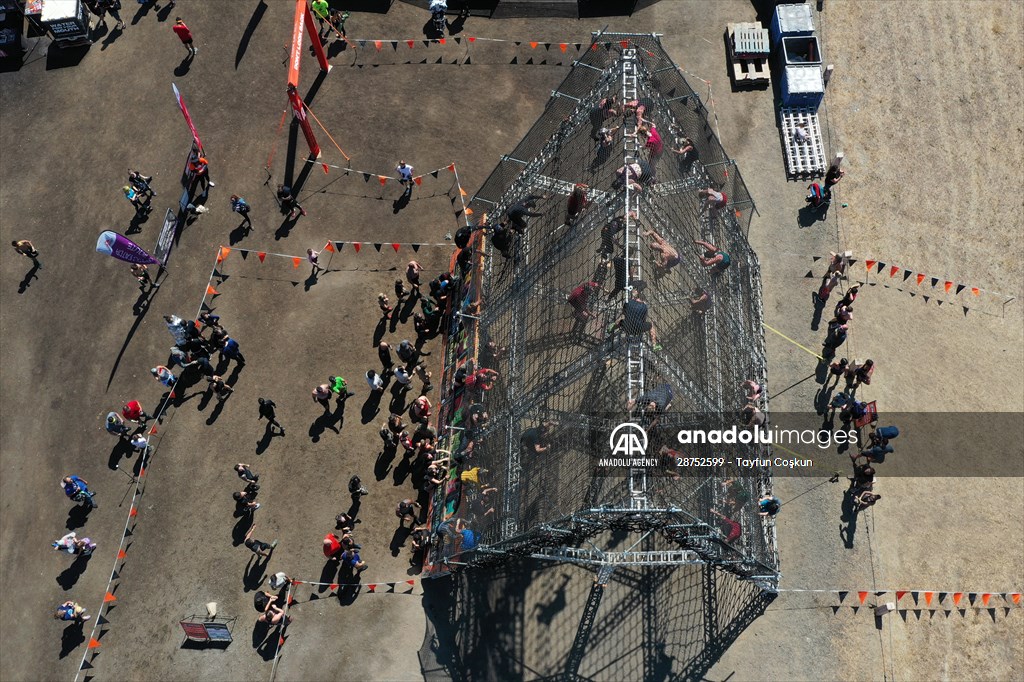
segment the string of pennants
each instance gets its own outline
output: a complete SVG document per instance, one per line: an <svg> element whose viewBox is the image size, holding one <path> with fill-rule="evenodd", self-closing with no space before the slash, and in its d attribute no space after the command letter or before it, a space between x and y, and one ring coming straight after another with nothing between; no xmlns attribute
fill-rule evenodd
<svg viewBox="0 0 1024 682"><path fill-rule="evenodd" d="M387 582L365 583L352 583L338 582L332 583L297 580L292 579L291 583L292 587L304 585L315 587L325 587L330 591L325 596L313 591L308 599L302 600L295 598L289 590L288 605L298 604L336 596L345 588L354 588L361 593L378 594L414 594L416 583L421 582L417 579L410 579Z"/></svg>
<svg viewBox="0 0 1024 682"><path fill-rule="evenodd" d="M781 593L820 593L837 594L841 605L852 594L856 595L857 605L864 605L869 596L880 597L891 594L895 595L896 604L908 594L916 606L922 598L927 606L934 604L940 607L944 602L951 603L955 607L960 607L965 597L969 606L975 606L978 601L983 605L977 608L986 608L997 605L991 602L993 598L1002 599L1005 606L1021 606L1022 596L1020 592L999 591L985 592L980 591L972 592L945 590L902 589L850 590L824 589L803 589L793 588L777 590Z"/></svg>
<svg viewBox="0 0 1024 682"><path fill-rule="evenodd" d="M865 273L868 278L873 274L881 275L883 282L901 277L896 284L909 287L913 284L929 293L920 293L925 302L929 302L934 298L939 306L950 301L939 297L939 293L951 296L957 296L968 290L971 296L979 297L984 293L1001 298L1007 303L1014 298L1001 293L942 277L933 276L900 266L890 264L878 259L863 259ZM853 273L852 268L862 260L850 257L848 273ZM814 264L822 260L829 260L824 256L809 256ZM816 278L813 269L804 274L804 278ZM916 298L919 292L907 289L905 292ZM972 306L962 305L965 316ZM894 286L899 291L905 291L901 286ZM878 283L868 281L867 284L873 286ZM887 288L893 288L886 284L882 284Z"/></svg>
<svg viewBox="0 0 1024 682"><path fill-rule="evenodd" d="M420 43L425 49L435 45L445 45L450 41L462 46L464 40L467 46L477 42L510 43L517 47L528 46L532 49L542 47L546 50L556 47L563 53L567 53L571 47L576 53L582 51L586 48L595 51L602 48L609 51L614 45L626 50L632 41L626 40L591 42L549 41L504 39L473 36L455 36L450 38L422 39L388 39L356 38L346 40L350 45L354 43L360 48L366 48L372 45L377 51L381 51L386 46L390 46L393 51L398 51L400 45L404 45L409 49L413 49Z"/></svg>

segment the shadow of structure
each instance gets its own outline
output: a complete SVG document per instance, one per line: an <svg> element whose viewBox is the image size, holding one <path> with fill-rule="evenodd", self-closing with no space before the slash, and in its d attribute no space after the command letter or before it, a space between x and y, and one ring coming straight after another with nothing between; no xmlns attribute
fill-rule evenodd
<svg viewBox="0 0 1024 682"><path fill-rule="evenodd" d="M419 654L424 680L528 679L545 680L701 680L748 625L764 612L775 596L729 573L707 565L661 566L623 566L616 569L602 589L596 582L592 571L575 565L554 565L524 559L492 568L470 569L442 579L424 581L424 604L428 617L427 632Z"/></svg>

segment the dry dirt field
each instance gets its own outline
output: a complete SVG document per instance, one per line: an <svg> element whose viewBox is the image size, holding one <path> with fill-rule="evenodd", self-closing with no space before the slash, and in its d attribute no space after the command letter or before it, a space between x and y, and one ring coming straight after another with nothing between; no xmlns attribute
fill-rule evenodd
<svg viewBox="0 0 1024 682"><path fill-rule="evenodd" d="M226 197L238 192L253 203L255 228L236 247L298 255L331 239L386 243L383 252L346 253L307 291L306 270L270 256L264 266L230 255L216 305L250 361L223 410L191 395L168 417L151 466L134 536L91 674L98 679L270 679L273 653L252 627L251 591L260 578L237 541L229 494L236 484L231 463L249 461L264 477L257 536L282 540L267 568L318 579L324 566L317 542L349 500L343 489L352 472L369 484L359 534L370 569L363 582L408 579L407 549L393 545L394 504L413 490L407 478L377 461L379 418L359 376L377 363L371 340L378 317L375 301L408 255L388 253L388 242L438 243L457 223L450 180L427 180L408 207L393 211L397 194L312 168L301 198L310 215L283 231L263 168L275 148L272 184L304 170L301 134L288 156L289 126L279 136L292 8L287 0L179 0L174 11L158 0L154 9L125 2L126 32L101 29L82 63L60 69L40 40L21 69L0 74L0 243L27 237L40 249L43 269L23 281L29 263L6 246L0 254L0 578L10 591L0 610L0 680L71 680L84 653L83 632L49 619L54 606L67 597L98 611L125 519L131 459L113 471L102 416L128 398L155 407L161 393L148 374L170 345L161 314L192 315L202 296L218 246L238 238ZM827 0L817 19L825 61L836 66L823 111L831 152L844 151L846 173L825 221L801 221L805 183L786 181L772 90L730 90L721 34L726 22L770 19L770 2L660 0L629 17L468 19L463 35L586 43L595 30L662 33L665 48L704 97L710 80L722 145L736 159L758 209L749 234L763 266L765 322L804 347L817 351L825 331L813 327L811 298L823 265L813 257L848 248L859 260L850 277L866 280L844 355L874 358L880 365L866 396L908 425L916 412L1014 413L1016 426L989 433L954 468L915 478L880 476L881 502L860 517L856 533L841 536L842 485L806 478L777 478L782 591L765 612L717 649L703 640L700 604L681 607L654 656L633 641L643 623L617 617L635 598L621 583L611 588L595 626L607 642L589 652L580 670L593 680L1018 680L1024 678L1024 608L982 607L914 604L908 594L882 622L833 593L798 590L1024 591L1024 477L972 477L971 459L995 451L1020 468L1024 455L1023 218L1024 3L1019 0ZM580 569L531 567L494 576L475 618L493 638L423 641L443 627L455 591L449 582L414 586L410 594L361 594L351 602L326 599L300 602L276 674L281 680L541 679L560 672L593 576ZM332 51L333 71L322 80L306 54L300 90L358 168L385 174L404 156L420 173L457 162L462 186L471 194L535 121L568 67L511 65L499 45L474 65L352 66L351 53ZM138 293L124 266L93 252L97 232L128 229L132 209L117 193L128 165L154 174L158 209L133 238L152 246L164 206L173 206L190 137L171 96L170 82L181 87L210 155L215 188L210 212L185 230L171 260L171 272L141 322L130 311ZM772 411L813 412L815 358L789 340L767 332ZM82 573L48 547L75 520L56 483L73 470L101 491L85 529L101 546ZM234 644L222 651L183 648L178 619L203 611L209 600L237 619ZM420 39L427 12L398 1L387 14L352 12L350 37ZM358 393L328 429L307 391L335 370L350 378ZM261 394L275 397L288 434L265 443L254 402ZM690 567L673 575L665 609L701 588L700 572ZM200 53L190 65L168 26L178 12L192 27ZM429 270L443 267L443 248L417 254ZM501 620L509 602L528 618L516 626ZM323 136L326 161L345 163ZM929 454L904 447L897 456L926 460ZM864 258L887 264L868 278ZM403 326L385 335L396 342L412 331ZM968 285L945 295L945 280Z"/></svg>

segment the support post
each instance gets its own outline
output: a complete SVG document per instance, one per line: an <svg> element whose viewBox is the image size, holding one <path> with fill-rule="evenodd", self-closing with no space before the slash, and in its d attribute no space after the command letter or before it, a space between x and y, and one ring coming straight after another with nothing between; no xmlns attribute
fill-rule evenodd
<svg viewBox="0 0 1024 682"><path fill-rule="evenodd" d="M302 130L310 150L310 155L316 158L321 157L321 150L314 135L304 108L304 104L295 86L290 84L288 85L288 95L293 111L293 115L297 119Z"/></svg>

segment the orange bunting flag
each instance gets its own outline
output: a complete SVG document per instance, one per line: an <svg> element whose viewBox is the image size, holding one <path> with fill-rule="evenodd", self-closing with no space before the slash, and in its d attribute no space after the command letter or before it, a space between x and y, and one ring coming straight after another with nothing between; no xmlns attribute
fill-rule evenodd
<svg viewBox="0 0 1024 682"><path fill-rule="evenodd" d="M918 285L920 285L925 278L927 276L924 274L917 274L916 279Z"/></svg>
<svg viewBox="0 0 1024 682"><path fill-rule="evenodd" d="M422 176L417 176L413 178L413 179L416 185L418 186L422 184Z"/></svg>
<svg viewBox="0 0 1024 682"><path fill-rule="evenodd" d="M944 287L945 292L948 294L953 285L953 281L946 281Z"/></svg>
<svg viewBox="0 0 1024 682"><path fill-rule="evenodd" d="M455 172L455 164L453 163L446 167L450 172Z"/></svg>
<svg viewBox="0 0 1024 682"><path fill-rule="evenodd" d="M107 592L104 598L104 603L107 603L112 602L117 600L117 597L110 592Z"/></svg>
<svg viewBox="0 0 1024 682"><path fill-rule="evenodd" d="M974 288L971 288L971 293L976 296L980 296L980 289L976 287L972 287Z"/></svg>
<svg viewBox="0 0 1024 682"><path fill-rule="evenodd" d="M361 243L357 242L353 242L353 247L357 253L360 251L361 247Z"/></svg>
<svg viewBox="0 0 1024 682"><path fill-rule="evenodd" d="M375 40L374 43L376 50L379 51L382 49L382 41L380 40Z"/></svg>
<svg viewBox="0 0 1024 682"><path fill-rule="evenodd" d="M896 591L896 597L897 603L906 593L907 595L907 591Z"/></svg>
<svg viewBox="0 0 1024 682"><path fill-rule="evenodd" d="M207 296L218 295L218 293L214 288L213 286L208 284L207 290L206 291Z"/></svg>
<svg viewBox="0 0 1024 682"><path fill-rule="evenodd" d="M367 587L369 592L371 593L375 593L375 590L377 586L376 584L368 584Z"/></svg>
<svg viewBox="0 0 1024 682"><path fill-rule="evenodd" d="M567 51L568 45L565 43L560 43L559 46L562 52L564 53Z"/></svg>
<svg viewBox="0 0 1024 682"><path fill-rule="evenodd" d="M279 639L279 647L283 646L285 642L286 641L284 636L282 634Z"/></svg>
<svg viewBox="0 0 1024 682"><path fill-rule="evenodd" d="M930 605L932 601L934 594L934 592L928 591L924 593L924 597L927 605Z"/></svg>
<svg viewBox="0 0 1024 682"><path fill-rule="evenodd" d="M528 44L530 44L531 49L535 49L539 43L536 41L532 41Z"/></svg>
<svg viewBox="0 0 1024 682"><path fill-rule="evenodd" d="M97 648L101 646L101 645L100 641L95 638L91 638L89 643L88 646L89 649Z"/></svg>
<svg viewBox="0 0 1024 682"><path fill-rule="evenodd" d="M859 591L858 594L859 600L861 604L864 604L865 600L869 593L866 591Z"/></svg>
<svg viewBox="0 0 1024 682"><path fill-rule="evenodd" d="M294 580L291 581L293 585L299 585L304 584L304 581Z"/></svg>
<svg viewBox="0 0 1024 682"><path fill-rule="evenodd" d="M153 435L157 434L158 430L156 426L154 426L150 429L149 434L149 435Z"/></svg>
<svg viewBox="0 0 1024 682"><path fill-rule="evenodd" d="M460 185L460 193L462 197L468 196L468 194Z"/></svg>
<svg viewBox="0 0 1024 682"><path fill-rule="evenodd" d="M293 268L297 269L302 261L303 259L299 257L293 257Z"/></svg>
<svg viewBox="0 0 1024 682"><path fill-rule="evenodd" d="M329 168L328 164L324 163L322 163L322 167L325 174L329 174Z"/></svg>
<svg viewBox="0 0 1024 682"><path fill-rule="evenodd" d="M592 44L590 49L595 52L598 48L599 50L599 45L597 43L593 43L595 44Z"/></svg>
<svg viewBox="0 0 1024 682"><path fill-rule="evenodd" d="M958 606L963 597L963 593L958 592L953 594L953 600L954 604Z"/></svg>
<svg viewBox="0 0 1024 682"><path fill-rule="evenodd" d="M339 584L330 584L329 587L332 590L337 590L339 586Z"/></svg>
<svg viewBox="0 0 1024 682"><path fill-rule="evenodd" d="M143 477L145 474L145 467L140 467L139 478Z"/></svg>
<svg viewBox="0 0 1024 682"><path fill-rule="evenodd" d="M415 580L414 579L410 579L406 581L408 585L413 585L415 584Z"/></svg>
<svg viewBox="0 0 1024 682"><path fill-rule="evenodd" d="M865 264L867 270L871 270L873 268L877 261L873 260L867 260L866 259Z"/></svg>
<svg viewBox="0 0 1024 682"><path fill-rule="evenodd" d="M900 268L899 266L892 266L890 270L890 277L894 277L897 272L899 272Z"/></svg>
<svg viewBox="0 0 1024 682"><path fill-rule="evenodd" d="M985 606L988 606L991 595L990 593L985 593L983 594L982 595L982 601Z"/></svg>
<svg viewBox="0 0 1024 682"><path fill-rule="evenodd" d="M1011 596L1011 601L1015 604L1020 604L1021 598L1021 594L1019 593L1012 593Z"/></svg>
<svg viewBox="0 0 1024 682"><path fill-rule="evenodd" d="M335 252L335 250L334 246L332 242L328 241L323 249L330 252Z"/></svg>
<svg viewBox="0 0 1024 682"><path fill-rule="evenodd" d="M134 505L130 508L129 517L136 517L138 513L137 509Z"/></svg>
<svg viewBox="0 0 1024 682"><path fill-rule="evenodd" d="M409 48L412 49L414 46L415 41L413 40L407 40L406 42Z"/></svg>
<svg viewBox="0 0 1024 682"><path fill-rule="evenodd" d="M469 37L467 38L470 43L475 42L476 38L477 37Z"/></svg>
<svg viewBox="0 0 1024 682"><path fill-rule="evenodd" d="M441 45L445 45L446 43L446 38L443 37L438 40L438 41Z"/></svg>
<svg viewBox="0 0 1024 682"><path fill-rule="evenodd" d="M124 559L126 556L126 549L122 549L118 552L117 559Z"/></svg>
<svg viewBox="0 0 1024 682"><path fill-rule="evenodd" d="M258 252L257 255L261 263L263 263L267 254L265 253L267 252Z"/></svg>
<svg viewBox="0 0 1024 682"><path fill-rule="evenodd" d="M399 243L392 243L391 245L394 250L397 253L399 251L400 245Z"/></svg>
<svg viewBox="0 0 1024 682"><path fill-rule="evenodd" d="M217 261L219 263L223 261L231 252L231 248L222 246L219 253Z"/></svg>
<svg viewBox="0 0 1024 682"><path fill-rule="evenodd" d="M467 207L465 210L466 215L473 215L474 213L472 209Z"/></svg>
<svg viewBox="0 0 1024 682"><path fill-rule="evenodd" d="M294 602L295 601L293 596L289 594L287 603L288 605L292 605Z"/></svg>
<svg viewBox="0 0 1024 682"><path fill-rule="evenodd" d="M379 176L379 181L382 186L383 186L386 184L387 178L384 176Z"/></svg>

